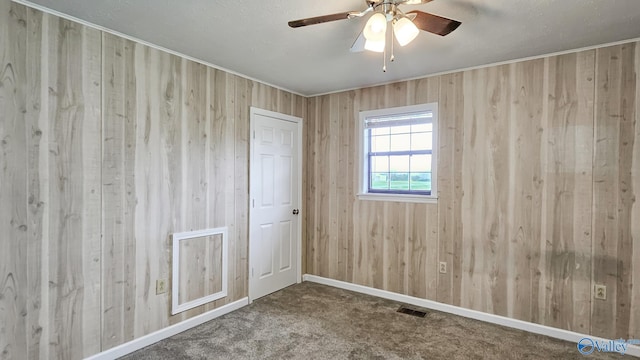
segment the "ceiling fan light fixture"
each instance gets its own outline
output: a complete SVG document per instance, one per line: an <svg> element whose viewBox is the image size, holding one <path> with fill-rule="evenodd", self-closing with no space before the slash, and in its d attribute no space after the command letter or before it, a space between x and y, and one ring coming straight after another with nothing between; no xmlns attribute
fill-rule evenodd
<svg viewBox="0 0 640 360"><path fill-rule="evenodd" d="M387 24L387 20L385 15L381 13L374 13L369 19L366 24L363 33L364 37L369 41L379 42L380 41L384 42L386 32Z"/></svg>
<svg viewBox="0 0 640 360"><path fill-rule="evenodd" d="M393 23L393 27L395 36L398 42L402 47L408 44L416 38L420 31L412 21L406 17L402 17Z"/></svg>
<svg viewBox="0 0 640 360"><path fill-rule="evenodd" d="M385 42L384 38L381 40L376 41L372 40L366 40L364 46L365 50L382 53L385 49Z"/></svg>

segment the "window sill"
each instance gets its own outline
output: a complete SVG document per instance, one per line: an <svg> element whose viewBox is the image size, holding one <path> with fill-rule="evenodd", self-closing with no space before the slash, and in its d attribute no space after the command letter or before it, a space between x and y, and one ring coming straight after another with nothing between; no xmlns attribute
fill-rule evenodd
<svg viewBox="0 0 640 360"><path fill-rule="evenodd" d="M434 196L422 195L398 194L361 193L356 195L359 200L378 201L403 202L416 203L426 203L437 204L438 198Z"/></svg>

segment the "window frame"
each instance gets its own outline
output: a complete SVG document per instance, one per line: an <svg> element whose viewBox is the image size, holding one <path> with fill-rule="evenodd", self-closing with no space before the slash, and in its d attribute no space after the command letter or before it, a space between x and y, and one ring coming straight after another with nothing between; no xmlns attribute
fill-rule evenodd
<svg viewBox="0 0 640 360"><path fill-rule="evenodd" d="M359 200L389 201L402 202L437 203L437 170L438 164L437 160L438 118L438 102L398 107L379 109L374 110L360 111L359 116L359 176L357 196ZM366 118L405 114L417 112L430 112L433 114L432 121L432 144L431 157L432 161L431 182L431 194L421 194L416 192L402 191L397 192L375 191L369 191L369 170L370 166L369 153L370 140L368 138L368 130L365 126Z"/></svg>

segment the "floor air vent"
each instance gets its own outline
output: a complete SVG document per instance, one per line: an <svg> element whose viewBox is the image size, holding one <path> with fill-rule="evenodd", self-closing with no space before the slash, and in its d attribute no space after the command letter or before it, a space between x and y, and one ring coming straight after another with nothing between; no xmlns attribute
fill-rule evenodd
<svg viewBox="0 0 640 360"><path fill-rule="evenodd" d="M420 317L424 317L426 316L426 312L419 310L409 308L405 306L401 306L397 311L397 312L407 314L413 316Z"/></svg>

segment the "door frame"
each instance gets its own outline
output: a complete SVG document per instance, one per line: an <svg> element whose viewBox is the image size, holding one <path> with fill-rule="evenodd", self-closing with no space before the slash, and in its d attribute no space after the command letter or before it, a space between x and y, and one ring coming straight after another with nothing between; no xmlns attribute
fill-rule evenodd
<svg viewBox="0 0 640 360"><path fill-rule="evenodd" d="M252 233L252 223L254 216L254 208L252 204L257 197L253 189L253 185L252 168L254 164L255 140L255 129L256 115L268 117L278 120L296 123L298 140L297 148L293 150L298 152L297 166L298 168L298 190L296 195L298 204L298 208L302 213L302 192L303 160L302 133L303 120L302 118L250 106L250 127L249 142L250 146L249 159L249 206L248 259L247 268L248 280L248 293L249 303L252 303L254 299L252 285L252 264L251 247L254 240ZM297 225L296 231L298 240L297 243L296 266L296 282L300 283L302 279L302 216L300 216Z"/></svg>

